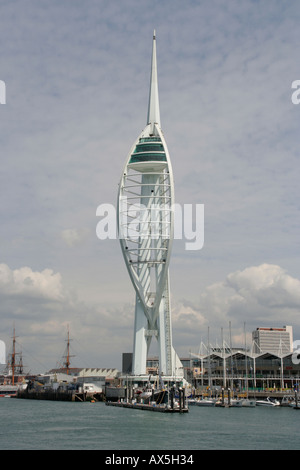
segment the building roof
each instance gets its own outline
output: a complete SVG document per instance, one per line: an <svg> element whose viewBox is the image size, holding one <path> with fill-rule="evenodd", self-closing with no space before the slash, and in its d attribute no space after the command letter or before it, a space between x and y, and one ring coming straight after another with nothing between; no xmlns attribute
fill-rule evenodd
<svg viewBox="0 0 300 470"><path fill-rule="evenodd" d="M93 376L94 377L115 378L119 373L119 371L115 368L69 368L69 376L89 377ZM59 368L57 369L51 369L51 370L46 373L48 374L66 374L68 369L64 368Z"/></svg>

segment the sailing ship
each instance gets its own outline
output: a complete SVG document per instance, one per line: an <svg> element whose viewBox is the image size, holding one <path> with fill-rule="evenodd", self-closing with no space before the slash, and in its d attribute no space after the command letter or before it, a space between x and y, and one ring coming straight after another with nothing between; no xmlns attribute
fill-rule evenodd
<svg viewBox="0 0 300 470"><path fill-rule="evenodd" d="M22 352L16 352L16 343L15 326L13 332L13 338L12 351L8 359L6 366L6 370L3 378L3 382L0 386L0 397L16 397L18 390L27 388L27 384L25 381L24 369L22 357Z"/></svg>

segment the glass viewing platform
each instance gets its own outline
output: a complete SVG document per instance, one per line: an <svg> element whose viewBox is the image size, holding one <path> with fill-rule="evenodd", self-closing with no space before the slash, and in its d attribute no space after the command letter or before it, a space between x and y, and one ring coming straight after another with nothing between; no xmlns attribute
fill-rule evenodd
<svg viewBox="0 0 300 470"><path fill-rule="evenodd" d="M130 159L129 164L143 162L166 162L167 160L163 145L161 141L160 137L154 136L149 137L144 137L140 138Z"/></svg>

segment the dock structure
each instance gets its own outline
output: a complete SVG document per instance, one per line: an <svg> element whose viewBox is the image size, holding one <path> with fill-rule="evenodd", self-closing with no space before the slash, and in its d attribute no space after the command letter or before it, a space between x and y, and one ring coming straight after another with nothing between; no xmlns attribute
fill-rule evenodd
<svg viewBox="0 0 300 470"><path fill-rule="evenodd" d="M172 385L165 383L161 380L160 384L156 383L157 378L149 376L147 384L143 383L143 377L131 376L126 379L125 398L123 399L110 399L106 396L106 405L133 409L146 410L158 412L185 413L189 411L187 398L185 388L173 383Z"/></svg>
<svg viewBox="0 0 300 470"><path fill-rule="evenodd" d="M292 408L299 410L300 408L299 400L298 395L298 393L299 392L295 391L295 406Z"/></svg>
<svg viewBox="0 0 300 470"><path fill-rule="evenodd" d="M171 408L171 407L164 404L160 405L156 404L154 404L132 403L124 402L106 402L107 407L108 406L113 406L117 407L133 409L138 410L146 410L155 412L172 413L186 413L190 410L185 406L183 407L179 407L181 406Z"/></svg>
<svg viewBox="0 0 300 470"><path fill-rule="evenodd" d="M104 401L104 395L99 393L92 393L80 392L73 390L63 390L59 391L55 390L19 390L16 395L16 398L23 399L43 400L60 401L82 402L89 401Z"/></svg>

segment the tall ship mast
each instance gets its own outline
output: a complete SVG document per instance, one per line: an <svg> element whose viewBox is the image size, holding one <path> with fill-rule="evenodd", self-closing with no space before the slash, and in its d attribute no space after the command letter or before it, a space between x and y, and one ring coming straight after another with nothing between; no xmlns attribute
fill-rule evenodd
<svg viewBox="0 0 300 470"><path fill-rule="evenodd" d="M146 374L146 361L153 336L158 341L160 373L166 376L181 376L183 369L178 357L173 348L172 341L169 271L169 266L174 230L174 188L173 175L170 157L166 142L161 127L157 74L156 41L155 30L153 36L149 99L146 126L134 142L127 156L119 185L118 202L118 229L121 248L127 269L136 293L132 374L137 376Z"/></svg>
<svg viewBox="0 0 300 470"><path fill-rule="evenodd" d="M15 381L17 380L17 376L22 376L23 372L23 365L22 352L16 352L16 343L15 326L13 329L13 334L12 341L13 339L12 347L12 351L8 359L7 366L8 371L8 375L11 375L11 381L12 385L15 385Z"/></svg>
<svg viewBox="0 0 300 470"><path fill-rule="evenodd" d="M0 385L0 397L5 397L16 396L18 389L22 388L23 389L27 387L26 380L25 381L26 374L24 374L24 369L22 357L22 352L17 352L16 344L17 344L15 331L15 327L13 328L12 347L12 351L8 357L6 365L5 373L2 377Z"/></svg>
<svg viewBox="0 0 300 470"><path fill-rule="evenodd" d="M70 354L70 342L69 327L68 325L67 334L67 338L66 340L67 344L63 357L65 359L63 363L63 370L64 368L66 373L68 376L71 370L70 366L71 364L70 358L75 356Z"/></svg>

